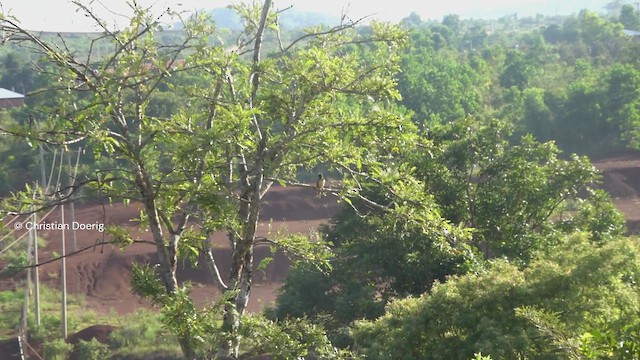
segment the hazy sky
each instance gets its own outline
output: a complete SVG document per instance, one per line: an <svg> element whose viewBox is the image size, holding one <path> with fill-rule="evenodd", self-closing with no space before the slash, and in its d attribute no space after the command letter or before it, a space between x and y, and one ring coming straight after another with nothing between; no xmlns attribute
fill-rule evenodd
<svg viewBox="0 0 640 360"><path fill-rule="evenodd" d="M467 18L496 18L515 12L522 16L543 13L547 15L560 14L569 14L583 8L601 11L608 0L488 0L482 1L466 0L298 0L274 0L277 7L282 8L292 4L299 9L339 15L343 9L348 9L352 18L373 14L376 18L395 22L415 11L424 19L441 19L443 15L455 13ZM57 31L91 31L96 30L91 21L78 12L70 0L0 0L4 12L8 12L18 18L25 28L34 30ZM227 6L231 1L220 0L137 0L139 5L152 6L159 11L170 6L176 9L190 10L199 9L209 9ZM89 4L111 23L125 24L123 15L129 14L126 0L80 0L85 4ZM106 11L107 6L113 13Z"/></svg>

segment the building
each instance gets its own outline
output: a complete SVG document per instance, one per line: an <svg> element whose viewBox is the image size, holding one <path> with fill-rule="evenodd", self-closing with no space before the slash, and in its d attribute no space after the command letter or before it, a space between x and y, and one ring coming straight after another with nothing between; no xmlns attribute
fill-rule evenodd
<svg viewBox="0 0 640 360"><path fill-rule="evenodd" d="M23 105L25 96L21 94L2 88L0 88L0 109L7 108L18 107Z"/></svg>
<svg viewBox="0 0 640 360"><path fill-rule="evenodd" d="M623 33L626 35L634 37L640 36L640 31L630 30L625 29L624 31L623 29Z"/></svg>

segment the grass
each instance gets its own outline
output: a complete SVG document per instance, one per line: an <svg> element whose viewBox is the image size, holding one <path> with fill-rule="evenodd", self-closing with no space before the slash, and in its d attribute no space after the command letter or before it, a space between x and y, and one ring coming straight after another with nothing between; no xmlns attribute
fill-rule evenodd
<svg viewBox="0 0 640 360"><path fill-rule="evenodd" d="M20 289L15 291L4 291L0 292L0 340L14 337L17 335L17 331L19 327L20 316L22 309L22 305L24 301L24 292Z"/></svg>
<svg viewBox="0 0 640 360"><path fill-rule="evenodd" d="M7 262L11 262L12 259L16 257L20 257L27 252L26 249L26 238L24 238L17 243L13 245L9 248L4 247L11 245L17 239L11 236L9 236L0 242L0 249L3 253L0 253L0 261ZM43 248L47 246L47 242L44 238L38 237L38 248ZM6 231L0 231L0 238L6 235Z"/></svg>
<svg viewBox="0 0 640 360"><path fill-rule="evenodd" d="M35 315L35 305L32 298L30 302L29 323L29 336L31 341L44 342L59 338L62 336L61 291L44 286L40 286L40 306L41 322L40 326L36 326ZM67 325L68 333L71 334L97 323L98 317L96 313L86 309L84 297L73 294L68 294L67 299Z"/></svg>
<svg viewBox="0 0 640 360"><path fill-rule="evenodd" d="M114 359L125 358L139 358L141 359L150 358L161 355L167 358L174 358L179 359L183 358L181 350L176 337L166 330L160 321L157 313L147 310L139 310L134 313L130 314L125 317L117 317L117 321L115 325L119 328L110 335L109 345L114 352Z"/></svg>
<svg viewBox="0 0 640 360"><path fill-rule="evenodd" d="M69 295L67 303L68 323L68 334L72 334L92 325L100 324L111 325L118 328L111 334L108 345L112 353L110 359L143 359L160 357L164 359L182 359L182 353L176 337L169 332L161 323L156 312L149 310L139 310L135 313L119 316L113 312L109 314L98 314L85 308L85 299L81 296ZM36 327L33 298L30 299L30 311L28 317L30 343L42 343L53 358L64 358L66 349L61 338L61 291L41 285L40 292L41 314L41 324ZM24 293L23 289L0 291L0 340L17 336L21 312L24 301Z"/></svg>

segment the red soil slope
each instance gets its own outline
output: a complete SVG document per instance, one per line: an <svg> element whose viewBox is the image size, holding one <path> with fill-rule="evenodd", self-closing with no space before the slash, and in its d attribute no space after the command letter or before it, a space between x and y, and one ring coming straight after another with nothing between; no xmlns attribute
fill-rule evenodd
<svg viewBox="0 0 640 360"><path fill-rule="evenodd" d="M110 246L99 246L67 259L67 283L70 292L85 295L88 307L104 313L114 309L120 313L127 313L150 305L130 293L130 271L133 263L146 263L154 261L154 246L144 244L136 244L123 251ZM329 196L318 199L310 189L276 187L269 194L263 210L260 235L283 228L290 233L306 233L324 223L339 209L335 198ZM640 154L628 154L595 161L594 165L603 172L603 186L612 196L617 207L626 214L630 233L640 233ZM128 227L134 238L150 240L149 234L139 228L134 220L140 212L134 206L128 207L118 204L113 206L85 205L76 207L76 221L83 223L119 224ZM249 306L249 311L259 311L272 303L278 289L287 273L290 263L286 256L278 252L273 262L263 271L257 272L251 300ZM181 281L190 280L194 285L191 293L200 305L215 300L218 294L203 266L195 268L186 264L181 266L178 274ZM39 252L41 261L50 259L54 251L59 254L61 246L60 231L43 231L38 234L48 241L48 245ZM214 239L216 261L220 263L222 269L228 268L230 251L224 234L215 234ZM50 286L60 287L60 263L56 262L42 267L40 271L41 279ZM103 233L93 231L76 231L78 248L89 247L102 240ZM256 265L262 259L270 255L268 247L257 247L256 252ZM60 213L52 212L47 222L59 221ZM73 242L70 231L67 235L67 251L71 250ZM13 285L5 281L0 283L0 290Z"/></svg>
<svg viewBox="0 0 640 360"><path fill-rule="evenodd" d="M602 171L603 175L603 188L610 193L617 208L625 214L627 221L627 225L630 233L636 234L640 233L640 154L636 153L632 153L599 160L594 162L595 167Z"/></svg>
<svg viewBox="0 0 640 360"><path fill-rule="evenodd" d="M130 272L133 263L154 263L155 246L146 244L135 244L122 251L112 246L99 246L67 258L67 286L69 292L84 295L88 307L105 314L113 309L120 313L127 313L150 305L131 293L130 282ZM267 196L262 212L262 220L259 226L259 235L263 236L282 230L291 233L308 233L327 221L338 209L336 198L329 196L317 198L312 189L274 187ZM139 215L139 210L134 206L114 205L76 205L76 222L86 224L100 223L126 226L135 239L151 240L150 234L139 227L135 220ZM278 253L264 271L256 271L251 300L248 307L249 311L259 311L272 304L278 289L287 273L291 261L282 253ZM205 263L201 260L199 268L180 263L178 275L180 281L188 280L193 283L192 294L198 304L205 304L216 299L218 292L210 279ZM47 240L47 246L39 251L40 262L51 259L53 255L61 253L61 230L42 230L38 235ZM214 254L224 276L228 268L231 251L225 235L221 233L213 236ZM61 265L58 261L40 267L40 278L46 285L61 288ZM104 233L94 230L77 230L77 249L89 247L106 239ZM256 265L271 254L268 246L259 246L256 250ZM66 231L66 253L73 251L72 231ZM60 221L60 212L56 210L47 217L46 222ZM68 207L65 215L67 223L71 223Z"/></svg>

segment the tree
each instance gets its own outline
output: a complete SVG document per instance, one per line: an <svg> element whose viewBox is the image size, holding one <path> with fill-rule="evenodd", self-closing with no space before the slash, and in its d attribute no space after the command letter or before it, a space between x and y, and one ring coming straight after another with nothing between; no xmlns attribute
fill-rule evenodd
<svg viewBox="0 0 640 360"><path fill-rule="evenodd" d="M117 32L108 29L89 7L76 3L80 10L103 27L103 35L116 49L104 58L87 57L79 60L65 45L46 42L22 28L15 19L2 15L2 28L16 39L30 44L55 67L59 80L58 102L40 129L15 127L4 131L48 143L69 146L79 142L93 149L97 157L110 156L111 165L97 170L97 177L84 180L70 189L77 194L80 186L91 185L95 191L110 198L138 201L143 205L143 222L153 236L159 261L158 267L143 266L134 268L133 285L136 293L149 297L161 307L165 321L177 336L187 359L203 356L238 356L243 314L251 293L254 247L263 241L304 258L326 263L325 244L300 236L258 238L256 234L262 200L274 183L309 186L296 181L299 169L322 165L341 173L343 185L326 190L347 199L355 198L386 211L399 211L387 205L365 200L359 181L376 178L383 167L391 167L397 152L413 142L414 128L409 120L395 114L388 105L398 97L393 77L398 69L399 50L406 36L398 28L375 22L365 29L356 29L357 22L344 22L332 28L316 28L287 44L279 41L278 14L270 0L260 4L235 6L245 26L236 46L214 45L215 30L208 18L200 13L186 20L175 45L160 42L162 27L150 11L133 4L130 26ZM223 332L216 331L210 311L200 312L192 303L185 288L175 280L178 258L196 259L203 253L215 283L223 293ZM148 108L162 87L171 87L170 77L189 73L199 80L186 87L171 89L187 93L186 102L170 115ZM214 231L227 231L232 249L232 259L226 282L216 262L208 238ZM110 228L112 241L124 246L133 241L122 229ZM413 193L395 177L378 178L392 190L400 185L409 199ZM263 45L268 32L278 47L265 59ZM160 17L178 16L168 8ZM49 199L42 206L52 205Z"/></svg>
<svg viewBox="0 0 640 360"><path fill-rule="evenodd" d="M597 178L597 173L586 157L572 156L565 160L561 158L559 149L551 142L539 143L529 134L513 140L513 128L507 122L497 120L483 121L466 119L433 128L428 135L433 143L428 156L417 156L413 163L417 166L418 172L425 180L426 191L434 196L441 209L442 216L454 224L473 229L474 244L482 249L488 257L506 257L515 261L528 262L539 251L548 248L555 240L552 235L556 229L554 217L563 211L563 205L566 200L575 199L580 191L589 187Z"/></svg>
<svg viewBox="0 0 640 360"><path fill-rule="evenodd" d="M583 201L579 212L571 221L557 221L563 214L565 201L577 201L578 192L586 190L596 178L595 170L585 158L573 157L562 161L559 150L551 143L538 143L528 136L510 142L512 131L508 124L499 120L487 121L464 119L446 125L434 126L419 143L406 149L403 157L398 158L422 186L420 204L408 203L405 212L424 213L430 220L426 226L402 218L402 222L382 211L355 212L351 206L343 209L322 232L333 245L332 271L323 272L305 264L294 269L281 290L273 315L278 318L300 317L309 318L324 325L340 343L345 345L354 340L345 336L351 323L359 319L374 319L383 315L385 306L396 299L427 294L433 291L434 284L447 282L450 277L482 270L485 258L505 258L522 267L555 247L564 234L579 230L590 231L599 240L620 235L623 221L600 194ZM386 203L384 188L373 182L368 188L369 198ZM365 206L354 200L353 206L359 210Z"/></svg>
<svg viewBox="0 0 640 360"><path fill-rule="evenodd" d="M445 281L447 276L466 273L478 259L467 243L468 236L440 216L438 205L430 198L425 198L425 209L431 219L429 227L424 228L410 221L399 222L384 212L378 211L367 212L366 216L356 212L350 207L346 207L332 219L331 225L322 230L335 252L330 271L322 271L306 264L301 264L292 270L280 292L273 314L276 318L309 318L329 329L336 344L346 346L349 340L345 335L350 324L357 319L374 319L384 314L384 306L393 299L422 294L429 291L434 283ZM357 202L353 202L359 208L364 208Z"/></svg>
<svg viewBox="0 0 640 360"><path fill-rule="evenodd" d="M640 30L640 16L637 11L632 5L628 4L624 4L620 11L619 22L623 25L625 29L632 30Z"/></svg>
<svg viewBox="0 0 640 360"><path fill-rule="evenodd" d="M544 142L552 140L554 136L553 132L555 124L551 111L545 101L545 94L543 90L539 88L528 88L523 91L523 102L524 112L523 117L524 129L523 133L531 133L537 139Z"/></svg>
<svg viewBox="0 0 640 360"><path fill-rule="evenodd" d="M515 50L507 53L507 57L505 63L505 68L500 77L500 83L504 88L517 87L521 92L526 87L529 81L534 74L534 68L531 60L524 56L522 52Z"/></svg>
<svg viewBox="0 0 640 360"><path fill-rule="evenodd" d="M606 123L613 127L609 132L615 140L610 142L617 142L627 148L638 148L640 144L640 135L638 132L638 126L640 123L640 93L637 86L640 85L640 72L629 64L612 66L605 76L606 82L603 97L603 108L607 114Z"/></svg>
<svg viewBox="0 0 640 360"><path fill-rule="evenodd" d="M458 35L461 30L462 26L461 24L459 15L453 14L448 14L443 17L442 24L446 26L451 29L454 33L456 35Z"/></svg>
<svg viewBox="0 0 640 360"><path fill-rule="evenodd" d="M492 261L486 270L452 278L420 297L397 300L388 305L385 316L373 321L360 321L355 325L354 335L359 351L368 358L383 359L445 359L458 358L467 359L480 352L493 358L612 358L614 354L637 354L638 335L632 329L637 329L639 288L633 280L640 270L638 256L640 250L636 240L617 238L596 247L584 234L573 234L565 239L553 254L538 260L522 270L502 260ZM602 357L593 356L598 345L606 345L612 352L600 348Z"/></svg>
<svg viewBox="0 0 640 360"><path fill-rule="evenodd" d="M480 110L480 91L481 77L462 59L447 45L445 40L433 40L442 38L437 32L433 32L429 29L417 29L412 32L411 47L403 54L402 71L398 81L398 88L402 96L402 104L415 113L414 121L425 127L439 123L444 123L464 117L470 114L476 115Z"/></svg>

